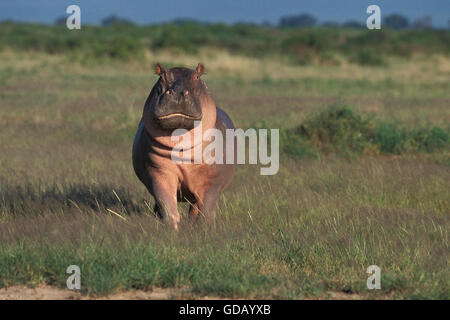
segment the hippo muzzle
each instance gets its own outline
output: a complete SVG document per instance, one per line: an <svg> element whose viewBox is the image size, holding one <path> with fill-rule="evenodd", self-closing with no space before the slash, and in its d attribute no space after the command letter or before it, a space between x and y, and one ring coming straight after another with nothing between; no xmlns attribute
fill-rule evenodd
<svg viewBox="0 0 450 320"><path fill-rule="evenodd" d="M202 117L202 111L198 100L190 95L188 90L181 88L173 88L167 90L163 93L154 109L154 118L157 124L163 129L176 129L180 128L187 129L193 129L195 121L201 121Z"/></svg>

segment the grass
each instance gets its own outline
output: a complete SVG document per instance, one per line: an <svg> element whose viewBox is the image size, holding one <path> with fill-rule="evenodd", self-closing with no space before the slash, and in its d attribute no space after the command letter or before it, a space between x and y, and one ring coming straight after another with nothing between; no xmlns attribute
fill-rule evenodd
<svg viewBox="0 0 450 320"><path fill-rule="evenodd" d="M56 190L43 194L36 200L43 204L37 213L18 217L3 216L0 252L1 285L46 283L64 287L67 265L78 264L82 271L82 284L85 294L100 295L116 290L133 288L148 289L154 286L187 288L188 292L200 295L217 295L227 297L259 297L288 298L311 297L330 290L367 294L365 268L372 263L382 267L382 291L369 296L374 297L390 294L397 298L448 298L448 272L446 268L448 247L447 182L448 169L442 166L395 160L368 159L354 163L337 160L303 162L301 171L293 176L292 172L298 169L298 164L292 160L285 161L282 171L273 179L263 179L252 175L252 168L240 168L233 188L221 200L216 229L210 230L184 224L179 235L163 228L143 202L147 197L135 200L125 191L116 191L121 200L142 210L124 209L113 193L91 184L92 191L77 198L71 190L60 191L65 199L72 199L65 204ZM18 198L28 204L28 193L39 194L30 186L27 191L21 191L2 200L2 212L10 201ZM109 213L107 207L123 215L126 220ZM47 202L53 202L57 207L49 210Z"/></svg>
<svg viewBox="0 0 450 320"><path fill-rule="evenodd" d="M359 65L342 59L340 64L294 64L288 59L265 57L252 58L215 48L199 46L195 52L180 54L169 48L143 52L141 58L79 61L69 53L46 53L41 50L28 51L7 44L0 56L0 146L0 287L24 284L34 286L44 283L65 288L67 266L80 265L82 293L96 296L133 288L150 289L157 286L175 288L188 295L254 298L287 298L324 297L330 292L353 293L366 298L431 299L449 299L449 168L448 135L450 115L448 110L450 66L448 56L439 51L427 57L420 53L407 57L386 55L386 66ZM181 204L182 224L180 234L175 234L162 226L152 212L153 200L135 176L131 164L131 147L144 102L156 78L151 67L157 61L167 65L195 66L198 61L205 63L208 72L204 77L217 104L226 110L238 127L258 127L281 128L280 172L275 176L263 177L256 166L239 166L231 187L221 196L215 228L192 226L186 221L187 207ZM381 291L368 291L366 268L373 263L381 267Z"/></svg>

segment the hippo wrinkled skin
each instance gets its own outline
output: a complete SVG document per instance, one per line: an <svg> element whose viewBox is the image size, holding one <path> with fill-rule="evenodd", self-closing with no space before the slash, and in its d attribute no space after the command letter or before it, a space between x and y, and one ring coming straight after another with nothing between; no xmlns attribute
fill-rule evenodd
<svg viewBox="0 0 450 320"><path fill-rule="evenodd" d="M201 76L204 72L204 66L200 63L195 70L180 67L165 69L158 63L155 70L160 77L152 89L145 103L142 117L134 140L132 156L135 173L155 199L155 211L162 220L169 223L177 230L181 218L176 204L181 201L187 201L190 205L189 216L194 222L200 215L207 221L214 222L217 203L221 193L231 182L234 171L234 164L207 164L203 160L199 163L178 163L172 160L171 153L177 142L170 139L174 129L184 129L192 137L194 133L194 124L200 121L203 133L210 128L215 128L220 130L225 137L225 129L235 129L232 121L224 111L216 107ZM212 141L201 142L203 149ZM194 141L192 148L196 145Z"/></svg>

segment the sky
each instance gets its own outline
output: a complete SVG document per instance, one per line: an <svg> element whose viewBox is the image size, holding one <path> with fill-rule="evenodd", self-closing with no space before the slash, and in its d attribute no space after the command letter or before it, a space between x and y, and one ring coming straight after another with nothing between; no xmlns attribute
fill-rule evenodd
<svg viewBox="0 0 450 320"><path fill-rule="evenodd" d="M315 16L320 22L329 21L343 22L349 20L357 20L364 23L367 18L366 8L372 4L380 5L382 17L392 13L399 13L406 16L412 20L428 15L432 16L433 25L437 27L449 27L450 13L450 0L304 0L161 0L77 0L0 0L0 21L8 19L27 22L52 23L59 17L66 16L66 7L72 4L80 5L82 23L99 24L104 17L114 14L128 19L140 24L150 24L164 22L179 18L189 18L202 21L231 23L240 22L253 22L260 23L264 21L276 24L281 16L290 14L309 13Z"/></svg>

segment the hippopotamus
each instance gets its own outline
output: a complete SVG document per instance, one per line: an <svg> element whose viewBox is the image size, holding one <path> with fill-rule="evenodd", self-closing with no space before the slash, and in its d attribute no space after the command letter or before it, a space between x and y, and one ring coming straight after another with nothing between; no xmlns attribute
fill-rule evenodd
<svg viewBox="0 0 450 320"><path fill-rule="evenodd" d="M233 122L225 112L216 106L205 83L201 78L205 70L204 64L199 63L195 70L183 67L177 67L165 69L159 63L155 66L155 71L159 78L153 87L145 103L142 115L133 144L132 157L134 170L139 180L143 183L155 200L155 214L178 231L180 216L178 209L178 202L186 202L190 203L189 216L192 221L202 220L214 223L218 199L222 193L231 183L234 172L234 165L225 162L209 164L204 161L188 161L178 162L173 160L172 155L177 143L172 137L174 130L184 129L187 136L193 137L196 125L201 124L202 133L209 129L214 128L219 130L225 135L226 129L234 129ZM204 148L213 141L199 141L192 143L191 149L201 144ZM187 152L185 148L183 152L184 160L193 160L194 152ZM226 150L222 156L226 158Z"/></svg>

